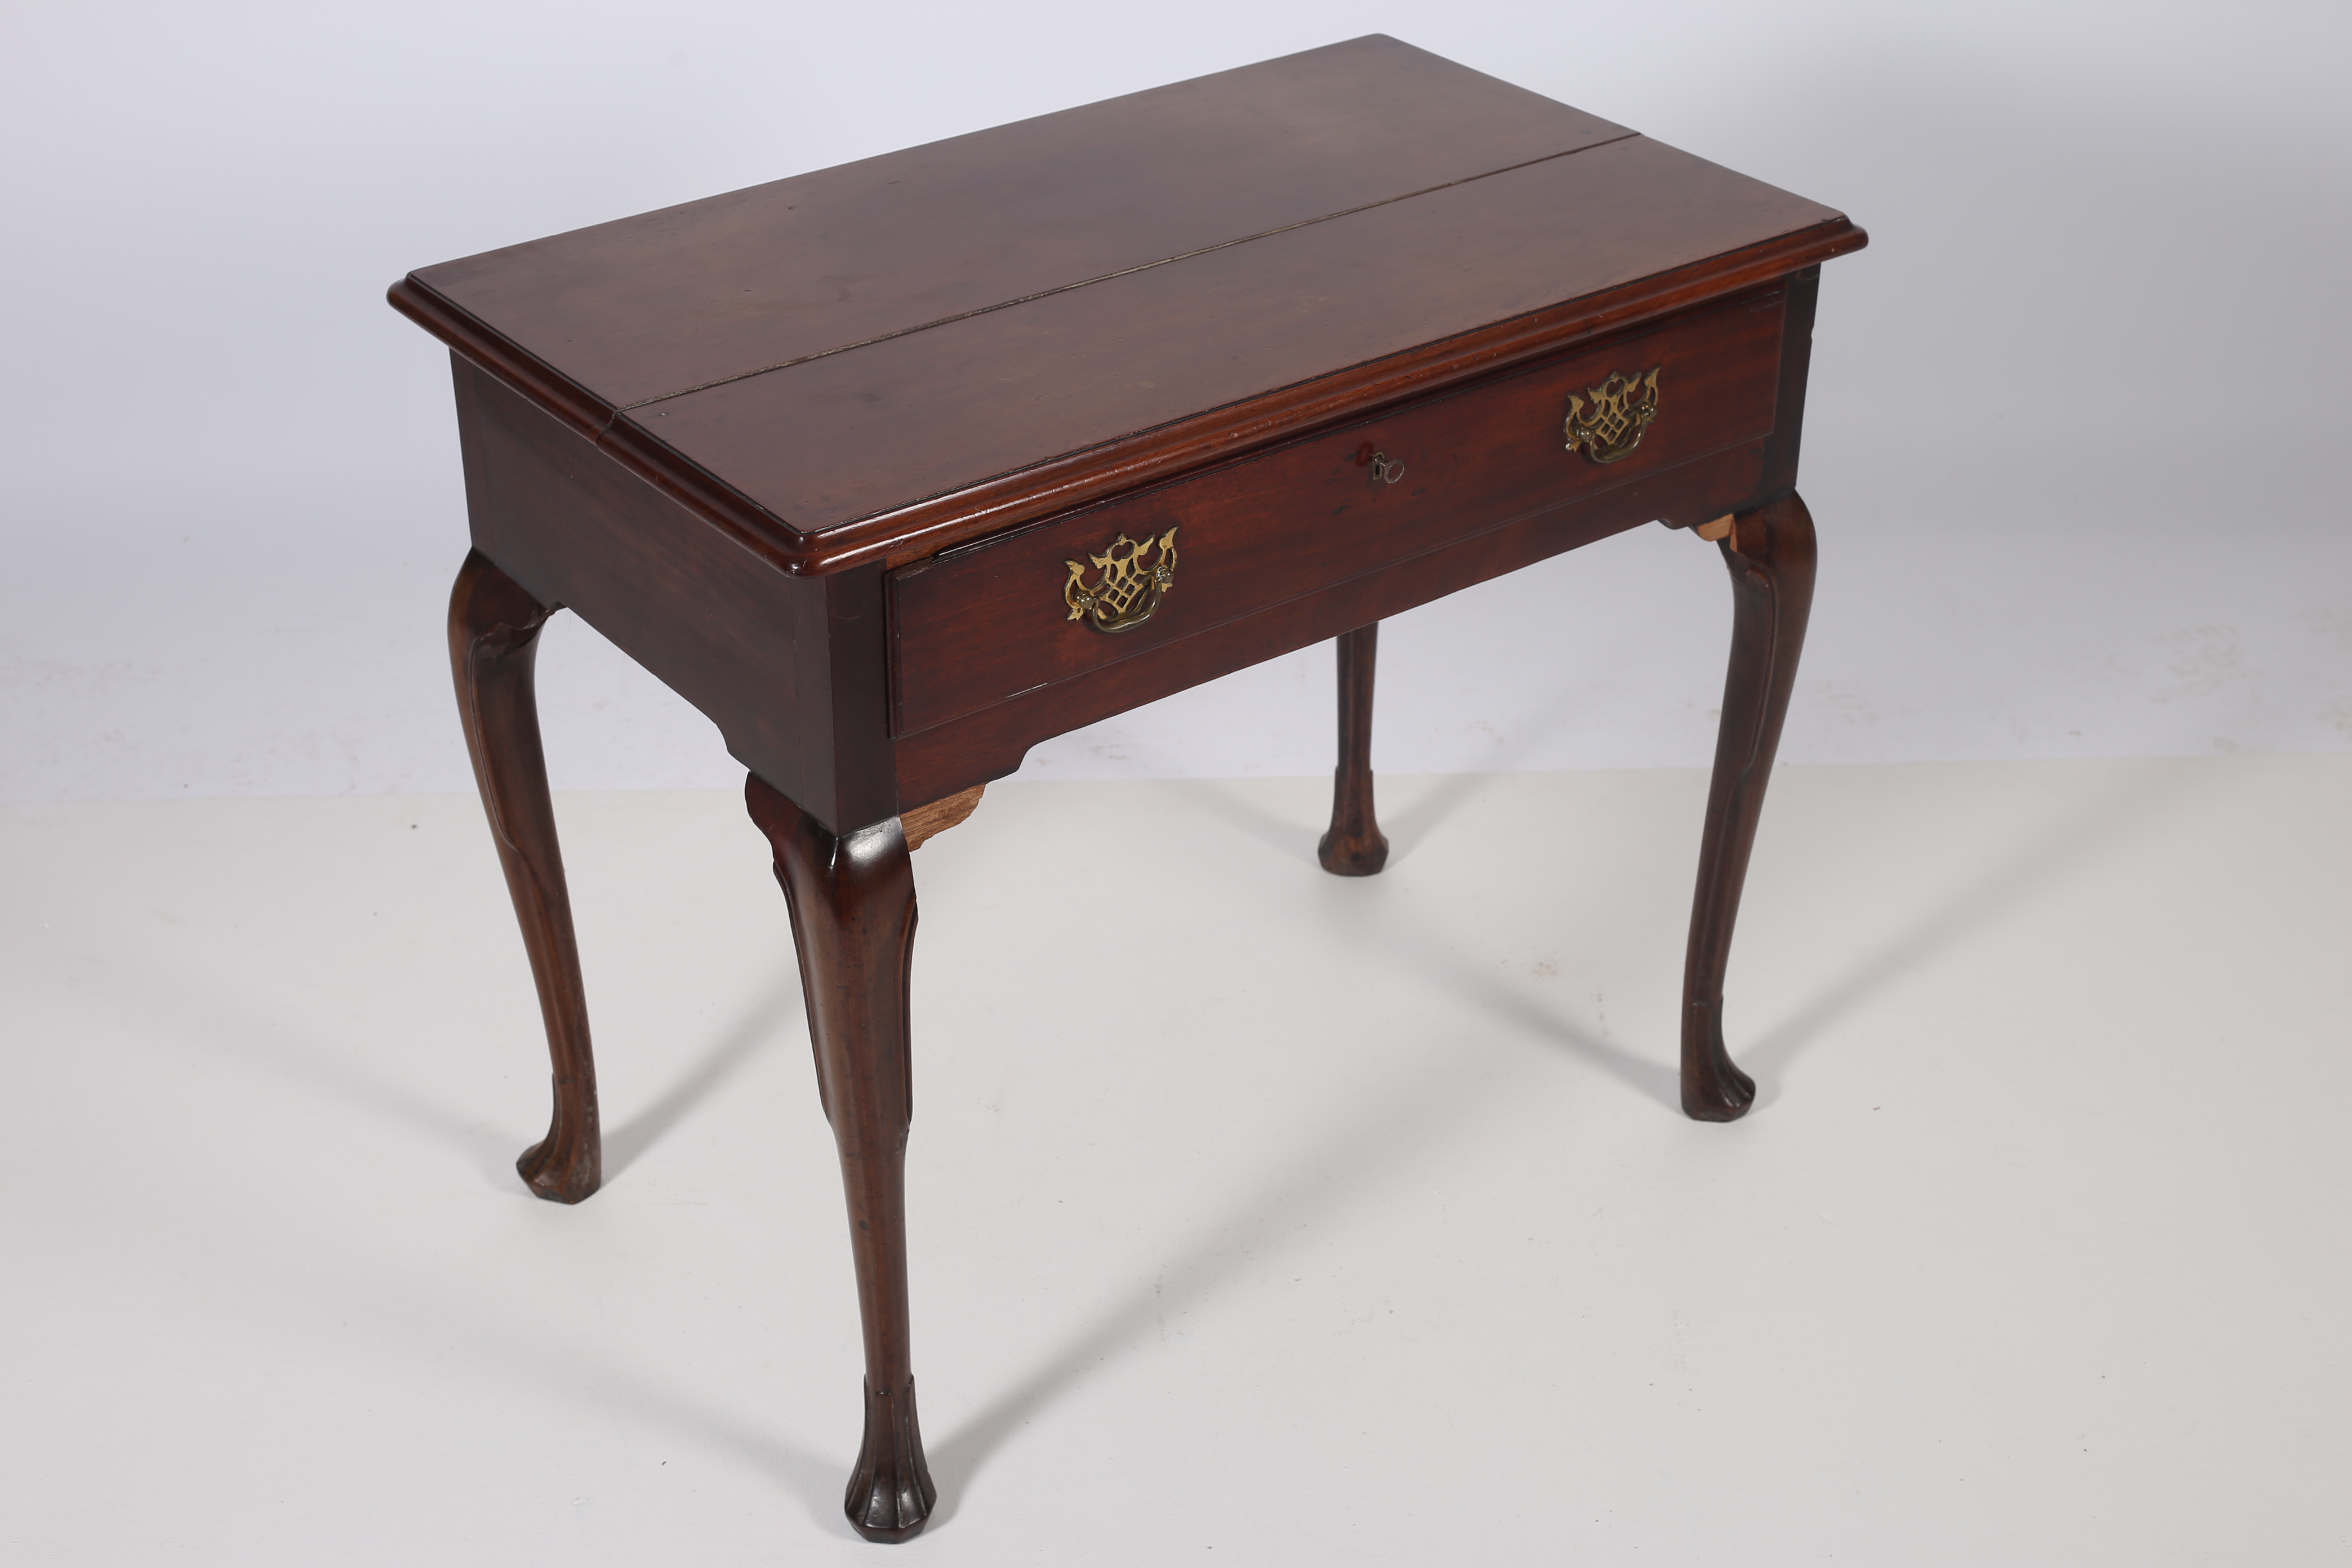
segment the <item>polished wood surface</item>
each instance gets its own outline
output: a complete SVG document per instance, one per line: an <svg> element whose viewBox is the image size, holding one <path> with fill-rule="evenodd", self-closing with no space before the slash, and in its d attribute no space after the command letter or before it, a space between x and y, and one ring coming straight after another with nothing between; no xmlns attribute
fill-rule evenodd
<svg viewBox="0 0 2352 1568"><path fill-rule="evenodd" d="M451 653L467 740L546 1016L557 1094L551 1131L518 1166L541 1195L577 1202L598 1183L593 1063L530 686L537 631L557 605L574 610L711 719L750 773L745 795L789 902L824 1109L839 1147L866 1345L866 1432L844 1509L867 1539L906 1541L937 1507L915 1410L903 1190L912 1098L908 980L917 911L910 850L959 821L1041 741L1317 641L1336 642L1339 753L1324 868L1360 877L1385 865L1370 754L1380 621L1524 565L1651 521L1717 532L1735 588L1735 633L1694 905L1683 1022L1683 1105L1696 1119L1731 1121L1754 1100L1723 1039L1723 989L1740 895L1810 607L1815 545L1795 486L1821 261L1865 243L1841 215L1385 38L1370 38L421 270L392 288L392 301L451 347L474 546L451 603ZM1657 402L1637 444L1596 455L1567 446L1561 422L1609 380L1657 373ZM1071 598L1070 564L1104 570L1125 539L1162 552L1150 611L1110 625Z"/></svg>
<svg viewBox="0 0 2352 1568"><path fill-rule="evenodd" d="M620 416L692 466L718 474L795 531L841 536L828 549L924 520L961 521L981 482L1080 453L1089 469L1115 460L1119 488L1147 477L1119 448L1187 433L1233 446L1286 437L1283 392L1491 326L1541 315L1520 354L1542 352L1625 323L1593 320L1579 302L1629 277L1645 277L1838 223L1839 215L1648 140L1636 137L1265 237L630 410ZM1061 507L1087 498L1072 475L1042 499ZM936 550L965 532L946 525L925 541ZM1452 365L1448 380L1490 368L1475 359ZM1423 395L1444 384L1433 378L1394 395ZM992 507L983 527L1013 520Z"/></svg>
<svg viewBox="0 0 2352 1568"><path fill-rule="evenodd" d="M1688 526L1754 501L1763 448L1735 448L1607 492L1591 501L1553 509L1267 607L1251 616L1158 646L895 741L889 750L899 793L905 799L931 799L972 781L1009 775L1036 742L1111 717L1228 673L1341 635L1353 627L1390 617L1502 574L1659 519Z"/></svg>
<svg viewBox="0 0 2352 1568"><path fill-rule="evenodd" d="M393 302L598 447L612 461L790 574L825 573L878 559L898 565L1021 522L1181 473L1786 276L1864 244L1862 232L1831 210L1521 91L1377 37L1144 95L1150 103L1052 117L918 151L905 175L866 164L804 177L825 187L818 254L804 255L798 203L749 192L421 270L393 288ZM1034 195L972 222L952 170L993 158ZM1129 144L1225 143L1253 125L1265 160L1213 158L1171 173ZM1131 185L1106 216L1105 158L1127 157ZM1061 258L1053 233L1092 225L1082 260ZM1395 173L1374 166L1402 142L1417 145Z"/></svg>
<svg viewBox="0 0 2352 1568"><path fill-rule="evenodd" d="M905 1152L913 1109L908 986L918 911L908 847L898 819L836 837L753 774L746 784L747 810L772 847L775 874L790 907L823 1110L835 1135L845 1188L866 1352L866 1424L860 1458L848 1485L845 1506L851 1525L870 1541L904 1541L920 1531L937 1499L919 1436L911 1368L904 1191Z"/></svg>
<svg viewBox="0 0 2352 1568"><path fill-rule="evenodd" d="M1804 502L1793 493L1780 500L1734 518L1731 534L1717 545L1731 574L1735 604L1734 634L1700 857L1685 979L1681 1047L1681 1094L1685 1111L1696 1120L1728 1121L1745 1114L1754 1099L1754 1081L1732 1063L1725 1045L1722 1020L1724 980L1747 868L1790 700L1810 613L1816 565L1815 529Z"/></svg>
<svg viewBox="0 0 2352 1568"><path fill-rule="evenodd" d="M901 802L889 741L881 570L878 565L818 578L791 577L610 462L524 396L467 361L455 360L455 374L469 514L476 545L543 602L564 604L715 721L732 755L833 826L860 826L1002 774L980 773L930 788L919 784Z"/></svg>
<svg viewBox="0 0 2352 1568"><path fill-rule="evenodd" d="M786 364L1628 136L1626 129L1390 38L1375 35L418 269L415 281L509 342L526 347L608 408L625 407Z"/></svg>
<svg viewBox="0 0 2352 1568"><path fill-rule="evenodd" d="M553 1110L549 1132L520 1156L517 1169L532 1193L552 1201L578 1204L601 1185L601 1139L596 1086L583 976L549 788L535 701L534 668L540 633L551 612L478 551L467 553L454 586L447 619L450 658L467 745L536 983L551 1058Z"/></svg>
<svg viewBox="0 0 2352 1568"><path fill-rule="evenodd" d="M1352 630L1336 640L1338 687L1338 752L1331 821L1318 846L1318 860L1326 871L1345 877L1377 875L1386 864L1390 846L1377 824L1370 756L1371 725L1376 669L1378 626L1374 624Z"/></svg>
<svg viewBox="0 0 2352 1568"><path fill-rule="evenodd" d="M1774 429L1786 290L1778 287L1356 424L891 574L894 731L903 737L987 706L1508 522L1765 438ZM1061 600L1066 562L1106 550L1117 537L1152 538L1180 528L1176 587L1148 623L1112 637L1067 617ZM1631 456L1605 465L1566 449L1560 431L1569 399L1618 371L1660 370L1661 414ZM1402 467L1393 484L1369 461L1377 451Z"/></svg>

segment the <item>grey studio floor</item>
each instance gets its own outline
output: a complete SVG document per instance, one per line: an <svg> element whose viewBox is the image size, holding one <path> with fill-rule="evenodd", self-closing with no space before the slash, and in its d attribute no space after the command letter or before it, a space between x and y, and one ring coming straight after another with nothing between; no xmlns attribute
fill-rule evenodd
<svg viewBox="0 0 2352 1568"><path fill-rule="evenodd" d="M2352 755L1783 768L1775 782L1733 969L1731 1030L1761 1098L1742 1124L1694 1125L1674 1109L1674 1006L1704 774L1667 770L1384 778L1391 870L1346 882L1312 864L1326 787L1316 781L1012 783L919 854L912 1217L918 1375L940 1509L907 1559L941 1563L2295 1563L2352 1559L2347 1142ZM859 1420L856 1321L835 1164L816 1102L782 903L735 795L717 791L561 797L604 1085L608 1185L570 1210L528 1197L509 1164L544 1121L546 1078L532 994L478 806L463 796L247 799L6 807L1 1320L9 1562L123 1564L877 1563L838 1511Z"/></svg>

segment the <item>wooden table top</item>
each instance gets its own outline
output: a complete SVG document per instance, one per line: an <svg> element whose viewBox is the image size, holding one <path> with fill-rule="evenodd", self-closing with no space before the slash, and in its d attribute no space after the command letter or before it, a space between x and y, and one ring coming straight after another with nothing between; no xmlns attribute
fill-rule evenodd
<svg viewBox="0 0 2352 1568"><path fill-rule="evenodd" d="M1843 215L1384 37L1375 36L420 269L392 289L394 304L646 478L795 574L909 559L1278 439L1819 262L1865 242Z"/></svg>

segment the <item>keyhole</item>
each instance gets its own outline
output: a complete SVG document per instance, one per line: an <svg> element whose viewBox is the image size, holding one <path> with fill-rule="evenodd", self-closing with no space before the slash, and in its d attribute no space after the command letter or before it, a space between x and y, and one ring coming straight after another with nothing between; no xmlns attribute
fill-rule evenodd
<svg viewBox="0 0 2352 1568"><path fill-rule="evenodd" d="M1373 482L1394 485L1404 477L1405 466L1402 461L1390 458L1386 451L1375 449L1369 441L1360 447L1354 455L1354 463L1360 467L1370 467Z"/></svg>

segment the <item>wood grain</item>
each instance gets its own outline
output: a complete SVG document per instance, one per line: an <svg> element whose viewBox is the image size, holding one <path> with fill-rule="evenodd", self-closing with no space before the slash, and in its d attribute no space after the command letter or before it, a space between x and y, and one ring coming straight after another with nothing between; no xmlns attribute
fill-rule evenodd
<svg viewBox="0 0 2352 1568"><path fill-rule="evenodd" d="M1387 39L1370 38L922 149L431 268L393 286L394 305L740 547L795 576L913 561L1006 529L1270 447L1639 322L1785 278L1866 242L1842 215Z"/></svg>
<svg viewBox="0 0 2352 1568"><path fill-rule="evenodd" d="M793 576L625 468L515 392L461 358L453 361L471 528L476 547L543 601L566 605L717 723L729 752L836 830L868 825L898 811L887 751L887 673L879 567L815 578Z"/></svg>
<svg viewBox="0 0 2352 1568"><path fill-rule="evenodd" d="M1812 521L1804 502L1793 493L1765 507L1738 514L1718 547L1731 577L1735 601L1734 629L1711 787L1705 821L1686 961L1681 1046L1681 1089L1684 1109L1695 1119L1727 1122L1744 1115L1754 1100L1755 1084L1728 1057L1722 1026L1724 981L1745 878L1807 627L1816 570L1816 542Z"/></svg>
<svg viewBox="0 0 2352 1568"><path fill-rule="evenodd" d="M461 721L478 786L503 869L536 985L551 1062L552 1111L549 1131L517 1159L518 1173L533 1194L551 1201L576 1205L601 1185L601 1133L595 1074L583 984L537 715L534 673L538 637L554 606L540 602L479 552L469 552L453 586L447 619L449 653Z"/></svg>
<svg viewBox="0 0 2352 1568"><path fill-rule="evenodd" d="M1370 756L1379 621L1651 520L1721 537L1737 610L1683 994L1683 1104L1702 1120L1740 1116L1754 1092L1723 1047L1722 985L1744 878L1801 643L1814 574L1811 520L1794 493L1820 262L1866 243L1843 216L1385 38L1371 37L420 270L390 298L451 348L474 545L450 605L450 648L470 751L541 993L557 1086L551 1133L519 1165L541 1195L576 1202L599 1180L593 1063L532 697L532 650L548 614L568 605L709 717L750 773L745 796L789 901L822 1102L840 1152L866 1356L864 1436L844 1510L867 1540L907 1541L937 1509L914 1405L904 1189L912 1097L908 981L917 913L910 850L956 822L1038 742L1319 640L1337 639L1339 743L1327 869L1368 876L1384 864ZM1177 531L1178 576L1149 621L1110 636L1067 618L1064 563ZM1622 463L1565 451L1560 425L1570 395L1657 367L1659 417Z"/></svg>
<svg viewBox="0 0 2352 1568"><path fill-rule="evenodd" d="M1784 293L1772 289L1443 397L899 571L889 578L896 734L908 735L994 702L1123 658L1495 526L1765 437L1773 429ZM1104 552L1117 537L1156 538L1176 529L1179 558L1174 585L1148 622L1113 636L1068 618L1061 598L1067 562ZM1660 414L1633 455L1605 466L1565 448L1561 427L1570 399L1617 371L1660 369ZM1362 459L1375 447L1405 464L1401 483L1381 483Z"/></svg>
<svg viewBox="0 0 2352 1568"><path fill-rule="evenodd" d="M1458 185L628 411L615 423L667 447L677 462L719 475L768 514L799 533L840 533L863 520L925 504L932 514L962 510L950 498L982 482L1190 422L1248 421L1253 400L1504 321L1548 311L1564 341L1589 334L1575 302L1625 282L1833 222L1836 213L1638 137Z"/></svg>
<svg viewBox="0 0 2352 1568"><path fill-rule="evenodd" d="M1377 823L1370 755L1371 721L1377 660L1377 623L1348 632L1337 639L1338 751L1331 821L1318 845L1318 864L1333 875L1358 877L1378 874L1385 866L1390 846Z"/></svg>
<svg viewBox="0 0 2352 1568"><path fill-rule="evenodd" d="M899 790L908 799L931 799L1012 773L1036 742L1236 670L1393 616L1487 579L1654 520L1688 525L1751 501L1765 457L1761 442L1666 470L1664 474L1455 542L1246 616L1018 696L898 741L894 752Z"/></svg>
<svg viewBox="0 0 2352 1568"><path fill-rule="evenodd" d="M910 852L920 847L928 840L961 824L976 810L983 795L984 785L975 785L956 795L900 812L901 828Z"/></svg>
<svg viewBox="0 0 2352 1568"><path fill-rule="evenodd" d="M881 1542L909 1540L922 1530L937 1500L919 1435L910 1358L910 1313L906 1247L905 1153L912 1110L908 974L918 915L908 844L895 818L848 835L834 835L754 774L746 783L747 810L772 847L775 874L789 904L824 1112L835 1136L847 1207L866 1359L866 1421L860 1456L845 1491L845 1513L860 1536Z"/></svg>
<svg viewBox="0 0 2352 1568"><path fill-rule="evenodd" d="M667 395L1224 244L1629 135L1624 128L1377 35L417 269L414 281L490 331L529 349L611 409Z"/></svg>

